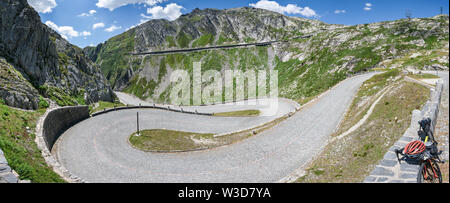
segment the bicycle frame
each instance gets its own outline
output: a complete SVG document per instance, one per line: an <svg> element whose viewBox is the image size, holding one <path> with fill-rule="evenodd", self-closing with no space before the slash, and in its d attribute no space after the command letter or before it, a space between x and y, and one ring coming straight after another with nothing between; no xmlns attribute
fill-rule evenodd
<svg viewBox="0 0 450 203"><path fill-rule="evenodd" d="M442 162L440 158L439 159L439 154L442 152L437 152L437 148L436 147L438 144L435 139L432 130L431 132L431 127L432 121L429 117L418 122L420 126L420 129L424 132L426 136L425 137L422 141L426 144L430 141L432 143L427 146L426 151L422 154L425 154L430 155L429 158L439 160L437 161ZM397 148L395 151L398 160L400 164L402 160L406 158L406 155L402 153L404 149L405 148L403 148L399 150ZM421 155L412 159L418 159L421 161L419 162L425 161L423 155ZM405 156L401 158L399 156L399 154L403 156ZM432 152L431 150L436 150Z"/></svg>
<svg viewBox="0 0 450 203"><path fill-rule="evenodd" d="M444 163L439 156L443 151L438 152L437 146L438 144L434 138L433 132L431 130L431 120L432 119L428 118L420 121L419 122L421 130L425 133L425 137L422 141L426 144L428 144L424 152L420 154L416 155L412 155L404 154L403 152L405 148L395 150L398 162L401 164L401 160L408 158L419 161L421 167L423 165L422 172L422 176L424 180L434 182L435 179L439 179L439 175L437 172L434 164L440 163ZM402 155L401 159L399 155ZM435 166L438 167L440 166Z"/></svg>
<svg viewBox="0 0 450 203"><path fill-rule="evenodd" d="M438 178L438 175L437 175L435 170L431 164L432 164L431 161L432 160L427 160L428 162L428 164L424 164L424 169L426 169L422 171L426 172L422 175L424 175L424 179L427 179L428 170L427 166L430 166L433 172L433 178Z"/></svg>

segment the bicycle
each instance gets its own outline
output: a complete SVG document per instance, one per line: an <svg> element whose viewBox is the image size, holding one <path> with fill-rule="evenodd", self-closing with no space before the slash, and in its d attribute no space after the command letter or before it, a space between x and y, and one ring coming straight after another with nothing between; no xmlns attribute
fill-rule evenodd
<svg viewBox="0 0 450 203"><path fill-rule="evenodd" d="M438 163L444 163L439 156L443 151L438 152L437 144L438 144L434 138L433 133L431 130L431 120L432 119L429 118L419 121L420 127L419 136L420 140L413 141L407 144L404 148L395 150L400 165L402 160L419 162L420 164L417 180L418 183L442 183L442 175ZM400 155L404 156L401 158L398 156Z"/></svg>

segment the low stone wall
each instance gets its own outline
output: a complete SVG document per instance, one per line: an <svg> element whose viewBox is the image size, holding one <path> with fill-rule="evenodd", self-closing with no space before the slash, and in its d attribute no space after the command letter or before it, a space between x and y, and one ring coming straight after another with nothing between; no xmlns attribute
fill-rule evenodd
<svg viewBox="0 0 450 203"><path fill-rule="evenodd" d="M431 90L431 96L429 101L424 106L421 111L415 109L413 112L410 126L403 135L389 150L368 177L367 176L363 183L417 183L417 178L419 169L419 165L402 161L401 164L398 162L395 151L396 149L400 149L406 146L410 142L414 140L420 140L418 133L420 129L419 121L425 118L431 118L432 122L431 130L434 134L440 105L442 92L443 90L443 81L441 80L437 83L435 88Z"/></svg>
<svg viewBox="0 0 450 203"><path fill-rule="evenodd" d="M89 106L77 106L75 107L68 107L49 109L42 118L38 121L37 128L36 142L39 148L42 152L42 154L48 165L53 167L55 171L64 171L64 173L57 173L70 182L76 182L76 177L72 178L66 178L71 176L67 174L67 170L63 169L56 159L50 153L53 146L56 141L63 132L77 123L89 117ZM4 182L7 183L17 183L21 181L18 176L9 166L3 152L0 148L0 183Z"/></svg>
<svg viewBox="0 0 450 203"><path fill-rule="evenodd" d="M81 121L90 117L89 112L89 106L76 106L74 107L64 107L56 109L50 112L47 116L44 121L43 128L43 138L50 152L54 144L59 137L63 132L77 123Z"/></svg>
<svg viewBox="0 0 450 203"><path fill-rule="evenodd" d="M59 163L58 161L51 153L53 146L57 140L63 132L79 122L90 117L89 112L89 106L74 106L76 107L49 108L43 116L38 120L36 127L36 137L35 141L43 156L47 164L58 174L65 180L68 182L74 183L85 182L85 181L72 174Z"/></svg>

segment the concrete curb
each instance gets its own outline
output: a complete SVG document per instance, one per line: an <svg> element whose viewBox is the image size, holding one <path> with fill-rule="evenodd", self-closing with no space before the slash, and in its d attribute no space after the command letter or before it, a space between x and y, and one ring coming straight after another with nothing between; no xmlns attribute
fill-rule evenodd
<svg viewBox="0 0 450 203"><path fill-rule="evenodd" d="M434 89L431 89L431 96L429 101L424 106L421 111L415 109L412 113L412 117L410 126L403 135L389 150L371 173L363 182L366 183L417 183L419 167L417 164L404 162L398 163L395 150L403 147L411 141L420 139L417 134L420 128L418 122L424 118L431 118L432 122L431 130L432 130L434 134L437 118L439 111L443 86L443 80L439 80Z"/></svg>

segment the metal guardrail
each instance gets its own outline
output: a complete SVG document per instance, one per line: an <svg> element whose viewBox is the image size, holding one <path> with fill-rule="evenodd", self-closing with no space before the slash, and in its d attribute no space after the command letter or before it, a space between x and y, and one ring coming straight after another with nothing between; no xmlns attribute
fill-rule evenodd
<svg viewBox="0 0 450 203"><path fill-rule="evenodd" d="M138 106L132 106L116 107L108 109L104 109L103 111L93 113L89 116L94 117L111 112L123 110L138 109L156 109L169 111L181 113L198 115L211 116L213 116L213 113L202 113L197 111L191 112L193 111L186 111L181 108L180 109L176 109L170 108L170 106L165 107L161 106L155 106L157 105L149 106L142 105Z"/></svg>

